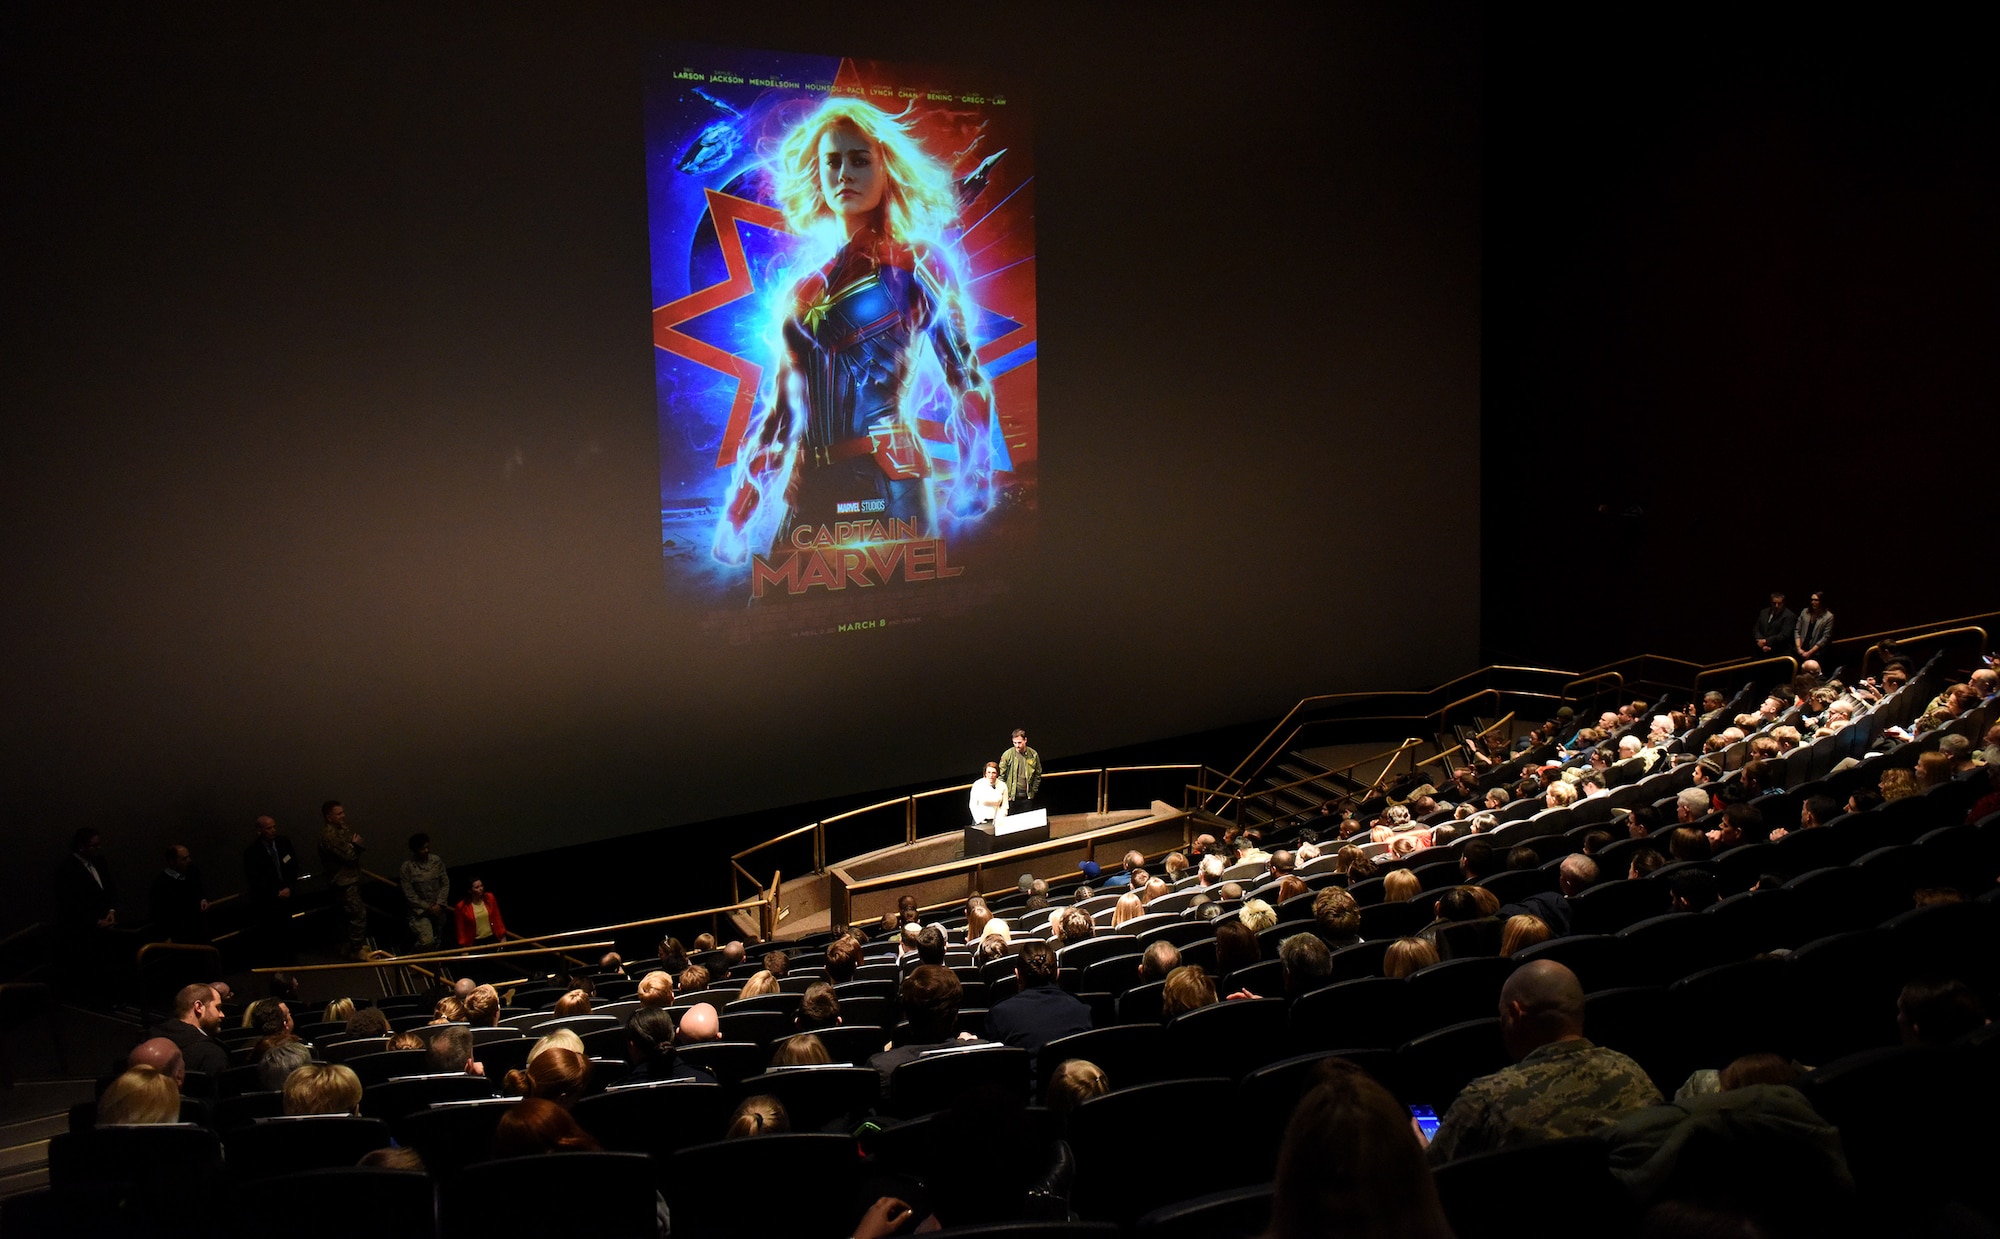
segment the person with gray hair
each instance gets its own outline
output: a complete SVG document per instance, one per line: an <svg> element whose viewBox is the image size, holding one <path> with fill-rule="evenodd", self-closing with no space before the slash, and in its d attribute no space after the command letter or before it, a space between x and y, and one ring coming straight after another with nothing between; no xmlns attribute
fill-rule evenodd
<svg viewBox="0 0 2000 1239"><path fill-rule="evenodd" d="M1513 1145L1589 1134L1633 1110L1662 1103L1661 1095L1642 1067L1622 1053L1594 1045L1583 1036L1584 993L1574 973L1554 961L1535 960L1515 970L1503 985L1499 1004L1502 1038L1516 1064L1468 1083L1447 1112L1428 1150L1433 1164Z"/></svg>
<svg viewBox="0 0 2000 1239"><path fill-rule="evenodd" d="M1676 797L1678 820L1682 823L1692 823L1707 815L1711 806L1711 797L1707 791L1699 787L1691 787L1681 790Z"/></svg>
<svg viewBox="0 0 2000 1239"><path fill-rule="evenodd" d="M1302 995L1326 984L1331 971L1331 953L1327 945L1316 933L1304 932L1286 937L1280 944L1278 956L1282 966L1286 999L1293 1002Z"/></svg>
<svg viewBox="0 0 2000 1239"><path fill-rule="evenodd" d="M271 1046L258 1061L256 1074L261 1087L267 1091L281 1091L291 1072L314 1061L310 1047L301 1040L288 1040Z"/></svg>

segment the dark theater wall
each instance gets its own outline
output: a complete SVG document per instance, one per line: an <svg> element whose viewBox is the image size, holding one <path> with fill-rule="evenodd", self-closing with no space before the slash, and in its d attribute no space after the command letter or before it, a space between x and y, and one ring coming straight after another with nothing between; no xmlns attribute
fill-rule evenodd
<svg viewBox="0 0 2000 1239"><path fill-rule="evenodd" d="M252 815L270 811L300 843L315 833L319 800L339 796L386 870L407 831L424 828L460 864L883 787L970 777L1023 724L1053 765L1072 755L1276 715L1303 693L1429 684L1470 668L1477 653L1481 44L1471 6L1159 5L226 4L12 7L0 19L9 362L0 372L0 519L7 533L0 637L11 656L0 733L0 932L47 914L44 881L75 826L101 827L133 914L163 842L183 837L225 892ZM982 614L905 631L737 648L704 641L662 583L640 95L646 50L663 38L966 66L1018 80L1035 113L1042 465L1034 570ZM678 853L721 872L712 831Z"/></svg>
<svg viewBox="0 0 2000 1239"><path fill-rule="evenodd" d="M2000 375L2000 100L1980 36L1941 10L1884 10L1857 21L1781 7L1646 6L1597 11L1512 10L1487 31L1483 641L1488 660L1585 668L1643 650L1706 662L1752 655L1748 626L1770 590L1827 591L1841 633L1851 635L1989 611L2000 601L1990 569L1993 440Z"/></svg>

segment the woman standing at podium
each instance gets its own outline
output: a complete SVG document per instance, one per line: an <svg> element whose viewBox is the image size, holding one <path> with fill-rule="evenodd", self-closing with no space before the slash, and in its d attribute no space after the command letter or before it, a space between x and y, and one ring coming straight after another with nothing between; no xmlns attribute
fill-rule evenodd
<svg viewBox="0 0 2000 1239"><path fill-rule="evenodd" d="M1008 798L1006 786L999 781L998 762L990 762L986 764L984 775L970 787L969 805L974 825L982 825L994 822L1006 815Z"/></svg>

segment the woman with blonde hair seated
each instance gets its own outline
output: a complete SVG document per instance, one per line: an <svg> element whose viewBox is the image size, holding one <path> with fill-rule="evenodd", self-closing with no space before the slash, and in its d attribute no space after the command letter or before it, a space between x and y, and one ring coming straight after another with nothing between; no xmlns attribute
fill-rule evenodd
<svg viewBox="0 0 2000 1239"><path fill-rule="evenodd" d="M1213 982L1200 966L1184 965L1170 972L1163 985L1161 1011L1163 1020L1194 1009L1215 1003L1218 999Z"/></svg>
<svg viewBox="0 0 2000 1239"><path fill-rule="evenodd" d="M1389 872L1383 877L1383 903L1405 902L1416 897L1422 889L1421 881L1412 870L1403 867Z"/></svg>
<svg viewBox="0 0 2000 1239"><path fill-rule="evenodd" d="M97 1126L156 1125L178 1123L180 1119L180 1092L173 1078L148 1065L142 1064L128 1068L110 1084L97 1102L95 1122Z"/></svg>
<svg viewBox="0 0 2000 1239"><path fill-rule="evenodd" d="M738 996L738 1000L759 997L780 992L780 986L777 977L768 970L758 970L744 985Z"/></svg>
<svg viewBox="0 0 2000 1239"><path fill-rule="evenodd" d="M1052 1074L1045 1089L1044 1106L1055 1115L1066 1114L1082 1102L1110 1091L1108 1079L1102 1068L1084 1059L1069 1059L1063 1061Z"/></svg>
<svg viewBox="0 0 2000 1239"><path fill-rule="evenodd" d="M286 1078L283 1086L284 1112L287 1116L316 1115L358 1115L362 1091L361 1081L351 1069L341 1064L309 1064L293 1070Z"/></svg>
<svg viewBox="0 0 2000 1239"><path fill-rule="evenodd" d="M1503 924L1499 954L1503 957L1511 957L1518 951L1549 940L1553 934L1548 924L1540 918L1529 914L1519 914L1508 918Z"/></svg>
<svg viewBox="0 0 2000 1239"><path fill-rule="evenodd" d="M1254 932L1261 932L1277 924L1277 915L1270 903L1260 898L1249 899L1239 910L1237 916L1241 923Z"/></svg>
<svg viewBox="0 0 2000 1239"><path fill-rule="evenodd" d="M1881 775L1879 781L1880 796L1885 803L1919 794L1915 776L1910 769L1890 769Z"/></svg>
<svg viewBox="0 0 2000 1239"><path fill-rule="evenodd" d="M735 1108L725 1128L724 1140L732 1140L785 1133L791 1131L788 1113L780 1101L772 1096L760 1094L746 1098Z"/></svg>
<svg viewBox="0 0 2000 1239"><path fill-rule="evenodd" d="M328 1004L323 1013L322 1022L329 1023L339 1022L344 1024L355 1012L355 1004L352 998L343 997L334 1000Z"/></svg>
<svg viewBox="0 0 2000 1239"><path fill-rule="evenodd" d="M1426 939L1415 937L1403 937L1390 944L1385 953L1383 964L1383 976L1393 978L1405 977L1422 968L1438 962L1439 957L1435 946Z"/></svg>
<svg viewBox="0 0 2000 1239"><path fill-rule="evenodd" d="M568 1050L580 1056L585 1055L585 1049L580 1035L570 1028L559 1028L539 1038L531 1048L525 1061L531 1063L542 1054L551 1049L560 1048Z"/></svg>
<svg viewBox="0 0 2000 1239"><path fill-rule="evenodd" d="M1112 910L1110 925L1114 930L1126 922L1144 915L1144 903L1139 895L1128 891L1117 899Z"/></svg>

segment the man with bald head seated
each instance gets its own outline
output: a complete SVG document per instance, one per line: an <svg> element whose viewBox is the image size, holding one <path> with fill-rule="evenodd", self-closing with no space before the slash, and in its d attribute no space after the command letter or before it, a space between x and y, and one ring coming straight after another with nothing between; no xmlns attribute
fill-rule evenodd
<svg viewBox="0 0 2000 1239"><path fill-rule="evenodd" d="M1583 1036L1584 994L1572 971L1553 961L1534 961L1513 971L1502 988L1499 1005L1502 1037L1516 1064L1470 1082L1451 1105L1428 1149L1433 1164L1513 1145L1589 1134L1630 1111L1662 1103L1661 1095L1641 1066L1621 1053L1594 1045Z"/></svg>
<svg viewBox="0 0 2000 1239"><path fill-rule="evenodd" d="M148 1066L174 1081L177 1088L185 1082L185 1058L181 1049L173 1040L163 1037L154 1037L140 1043L130 1053L127 1060L127 1067Z"/></svg>
<svg viewBox="0 0 2000 1239"><path fill-rule="evenodd" d="M678 1028L677 1044L687 1044L722 1040L722 1035L719 1026L719 1017L716 1008L706 1002L695 1004L682 1015Z"/></svg>

